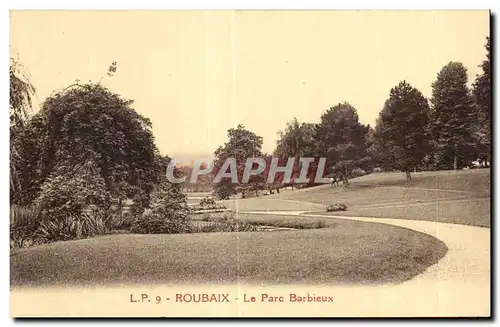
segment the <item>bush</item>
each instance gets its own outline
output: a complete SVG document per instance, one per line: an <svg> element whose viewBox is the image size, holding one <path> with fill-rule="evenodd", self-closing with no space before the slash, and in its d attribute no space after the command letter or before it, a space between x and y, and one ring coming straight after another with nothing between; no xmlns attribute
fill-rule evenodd
<svg viewBox="0 0 500 327"><path fill-rule="evenodd" d="M114 229L119 228L127 229L125 221L117 219L118 215L110 215L109 213L97 210L77 215L58 216L57 219L51 219L51 217L42 215L39 206L33 205L22 207L13 205L10 210L11 214L11 221L10 240L11 248L18 248L30 246L38 244L44 244L59 241L64 241L85 238L105 234Z"/></svg>
<svg viewBox="0 0 500 327"><path fill-rule="evenodd" d="M344 204L335 204L327 207L326 211L328 212L345 211L347 210L347 206Z"/></svg>
<svg viewBox="0 0 500 327"><path fill-rule="evenodd" d="M195 205L190 207L191 211L195 214L213 213L226 211L227 207L221 204L217 204L208 206Z"/></svg>
<svg viewBox="0 0 500 327"><path fill-rule="evenodd" d="M19 248L32 245L36 242L34 235L39 227L41 218L40 207L36 205L23 206L11 205L10 210L10 248Z"/></svg>
<svg viewBox="0 0 500 327"><path fill-rule="evenodd" d="M131 231L135 233L151 234L160 233L184 233L190 230L190 223L189 216L190 210L187 204L186 195L180 190L179 185L169 183L164 181L155 192L152 197L152 201L151 208L145 211L133 221Z"/></svg>
<svg viewBox="0 0 500 327"><path fill-rule="evenodd" d="M205 222L209 221L213 222L224 221L233 220L234 218L234 212L230 211L225 211L227 212L215 212L205 213L201 214L201 219L195 219L198 220L205 221Z"/></svg>
<svg viewBox="0 0 500 327"><path fill-rule="evenodd" d="M367 174L368 173L364 170L358 167L356 168L354 168L351 173L351 177L354 178L363 176Z"/></svg>
<svg viewBox="0 0 500 327"><path fill-rule="evenodd" d="M215 200L211 197L209 197L207 196L202 199L199 204L200 206L205 207L215 206L216 204Z"/></svg>
<svg viewBox="0 0 500 327"><path fill-rule="evenodd" d="M41 191L36 203L40 207L42 218L54 221L59 219L64 220L69 216L81 216L84 209L93 206L102 209L109 208L111 203L109 194L106 189L104 181L100 176L91 161L82 165L78 165L69 170L67 167L58 167L55 171L41 187Z"/></svg>
<svg viewBox="0 0 500 327"><path fill-rule="evenodd" d="M258 227L252 224L247 221L241 221L233 219L232 220L222 221L215 221L210 224L200 226L194 225L191 227L190 232L195 233L224 232L240 232L259 231Z"/></svg>
<svg viewBox="0 0 500 327"><path fill-rule="evenodd" d="M129 211L124 211L117 209L111 210L102 213L103 218L102 218L105 223L108 232L130 230L131 227L136 217L133 212Z"/></svg>
<svg viewBox="0 0 500 327"><path fill-rule="evenodd" d="M317 219L319 220L303 219L300 220L287 218L277 220L273 218L269 219L265 217L262 218L257 220L254 218L249 221L254 225L259 226L270 226L282 228L301 229L315 229L324 228L325 224L323 220Z"/></svg>
<svg viewBox="0 0 500 327"><path fill-rule="evenodd" d="M316 220L313 226L314 226L315 230L316 229L324 228L325 226L325 224L323 220Z"/></svg>
<svg viewBox="0 0 500 327"><path fill-rule="evenodd" d="M43 220L36 232L36 239L42 243L49 243L57 241L64 241L85 238L105 234L107 231L106 224L101 215L85 213L79 216L75 216L69 215L65 217L54 220Z"/></svg>

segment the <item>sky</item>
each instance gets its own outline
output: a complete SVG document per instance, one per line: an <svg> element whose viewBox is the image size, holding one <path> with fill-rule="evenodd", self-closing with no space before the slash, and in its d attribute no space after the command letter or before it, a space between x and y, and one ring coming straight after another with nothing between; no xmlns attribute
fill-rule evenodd
<svg viewBox="0 0 500 327"><path fill-rule="evenodd" d="M172 156L203 156L212 154L217 147L227 141L227 130L240 124L264 138L263 151L270 153L276 147L277 132L295 117L301 122L317 123L328 108L344 101L351 103L357 110L361 123L374 125L391 88L404 79L427 97L431 97L431 85L440 69L451 61L460 61L467 67L470 85L481 71L478 65L486 58L484 45L489 32L489 11L72 11L11 11L11 52L23 65L36 89L35 110L51 94L79 80L83 82L101 82L112 91L134 101L133 107L141 114L151 119L156 143L162 154ZM113 77L105 76L112 61L117 61L117 71Z"/></svg>

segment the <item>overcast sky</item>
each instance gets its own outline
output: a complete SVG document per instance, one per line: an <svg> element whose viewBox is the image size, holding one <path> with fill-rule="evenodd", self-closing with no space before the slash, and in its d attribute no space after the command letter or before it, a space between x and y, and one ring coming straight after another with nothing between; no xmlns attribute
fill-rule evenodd
<svg viewBox="0 0 500 327"><path fill-rule="evenodd" d="M470 84L481 69L477 67L485 58L484 42L489 33L489 13L485 11L309 11L305 12L253 11L187 11L43 12L11 12L11 50L30 73L32 82L37 90L36 102L40 103L55 90L63 88L78 79L83 82L101 80L110 90L135 101L134 109L153 121L153 131L160 151L171 156L210 154L228 139L226 130L241 123L264 139L263 151L271 152L275 146L278 132L295 116L302 122L317 122L324 111L337 103L347 101L355 106L363 124L374 124L391 88L404 79L430 97L432 83L441 67L451 61L461 61L468 69ZM114 77L106 77L107 69L113 60L118 62L118 69Z"/></svg>

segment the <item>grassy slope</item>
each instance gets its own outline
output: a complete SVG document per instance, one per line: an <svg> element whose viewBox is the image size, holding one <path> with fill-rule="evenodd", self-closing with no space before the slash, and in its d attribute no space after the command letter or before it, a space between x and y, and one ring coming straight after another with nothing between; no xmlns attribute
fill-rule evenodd
<svg viewBox="0 0 500 327"><path fill-rule="evenodd" d="M439 260L447 252L444 243L430 236L401 228L385 225L330 219L326 219L327 228L296 231L162 235L122 235L104 236L85 240L62 242L20 250L11 255L11 287L23 285L35 286L113 284L233 283L237 282L266 284L287 283L332 284L339 283L396 283L408 280ZM256 216L241 215L245 219L260 219Z"/></svg>
<svg viewBox="0 0 500 327"><path fill-rule="evenodd" d="M373 174L352 180L352 186L347 189L342 187L332 188L328 185L302 190L283 193L279 195L272 196L273 199L304 201L304 206L307 202L325 205L336 203L345 203L348 207L348 211L344 213L332 213L332 215L362 216L413 219L417 219L490 227L490 169L479 169L467 171L452 171L415 173L410 184L405 184L405 177L403 173L387 173Z"/></svg>

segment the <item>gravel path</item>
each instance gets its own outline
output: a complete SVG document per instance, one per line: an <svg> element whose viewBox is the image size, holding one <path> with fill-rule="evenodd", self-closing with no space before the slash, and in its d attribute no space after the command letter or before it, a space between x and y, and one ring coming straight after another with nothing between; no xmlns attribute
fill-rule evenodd
<svg viewBox="0 0 500 327"><path fill-rule="evenodd" d="M305 212L277 212L250 212L256 214L291 215L354 220L393 225L425 233L443 241L449 249L447 254L436 264L428 268L426 272L404 283L397 285L366 287L368 286L339 288L334 291L338 300L336 310L343 316L442 316L450 317L461 316L490 316L490 229L478 227L417 220L335 216L316 214L309 214Z"/></svg>

